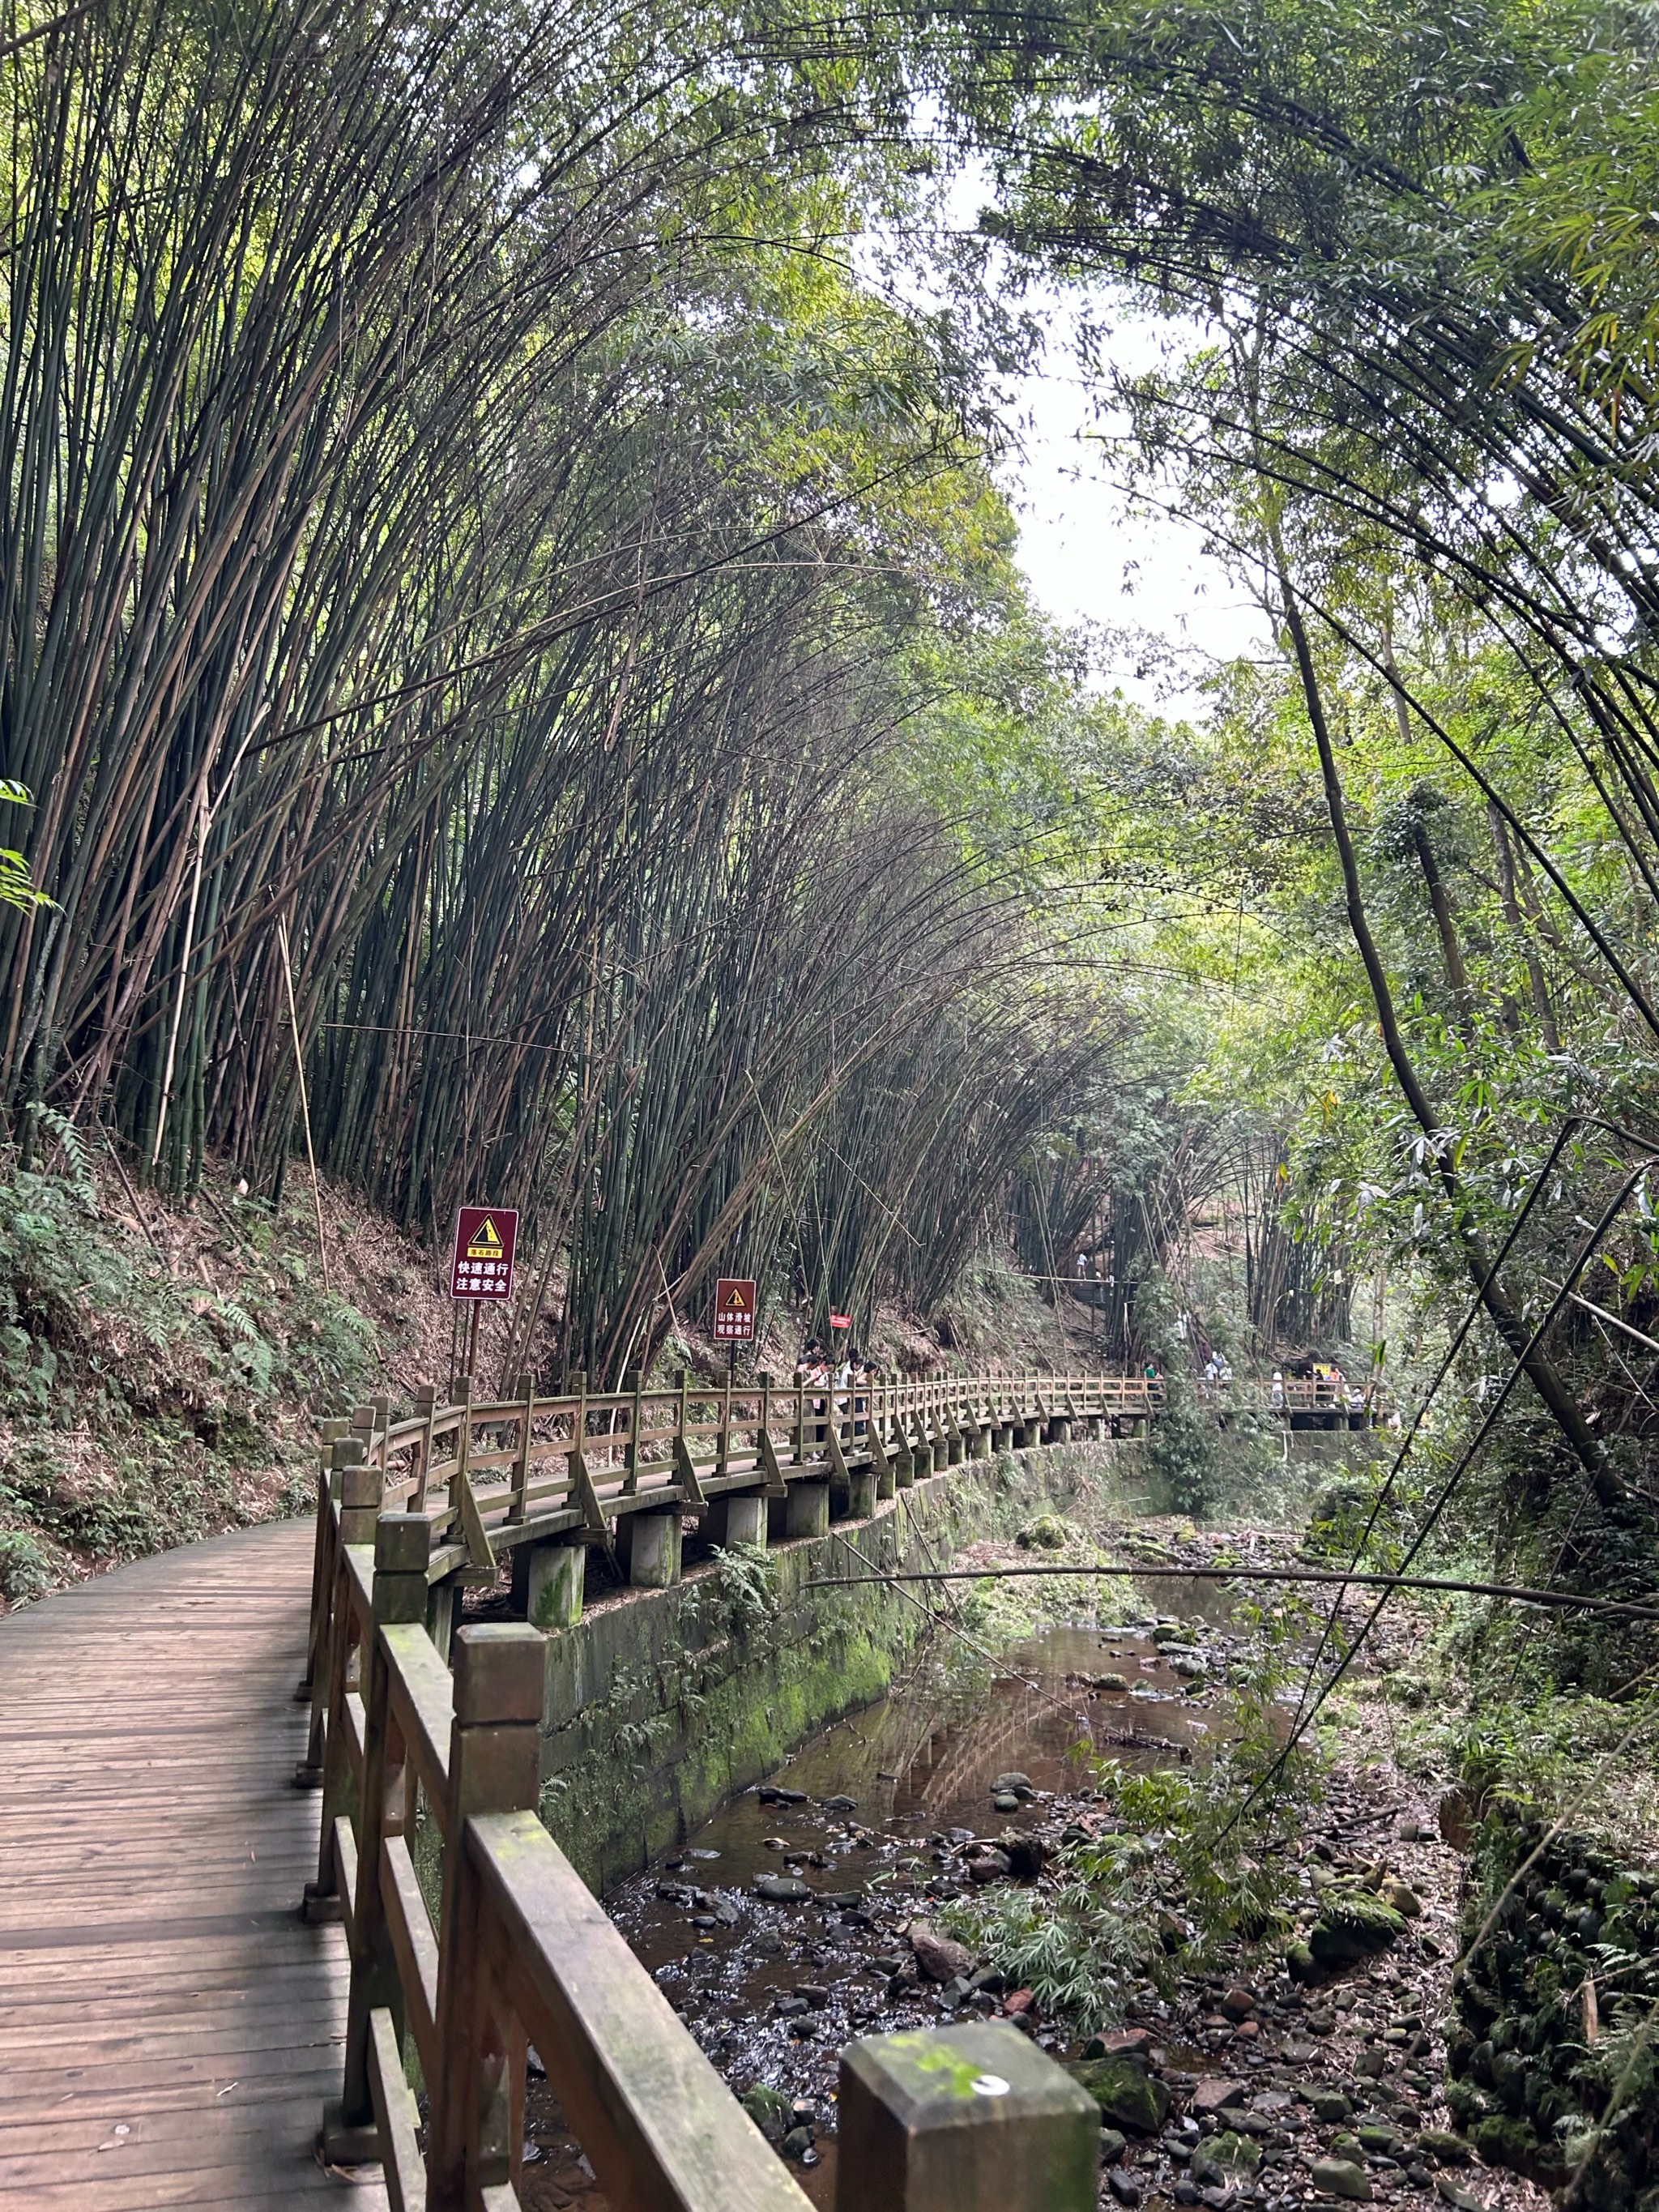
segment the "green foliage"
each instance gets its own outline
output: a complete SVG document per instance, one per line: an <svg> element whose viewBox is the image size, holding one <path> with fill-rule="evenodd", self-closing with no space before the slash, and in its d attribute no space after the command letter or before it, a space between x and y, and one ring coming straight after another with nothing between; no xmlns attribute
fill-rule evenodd
<svg viewBox="0 0 1659 2212"><path fill-rule="evenodd" d="M777 1619L781 1605L775 1576L765 1547L739 1544L715 1548L714 1579L734 1633L747 1635L764 1631Z"/></svg>
<svg viewBox="0 0 1659 2212"><path fill-rule="evenodd" d="M371 1324L346 1302L301 1280L259 1308L170 1273L143 1236L120 1229L100 1207L96 1158L74 1128L47 1108L36 1115L40 1152L64 1159L64 1174L11 1169L0 1189L0 1519L10 1524L3 1586L13 1602L34 1595L61 1575L67 1552L97 1559L129 1557L307 1502L306 1457L285 1440L305 1414L360 1393L379 1364Z"/></svg>
<svg viewBox="0 0 1659 2212"><path fill-rule="evenodd" d="M48 896L31 883L28 862L23 853L11 848L0 848L0 906L27 911L53 903ZM27 787L10 778L0 778L0 802L27 806L33 803Z"/></svg>
<svg viewBox="0 0 1659 2212"><path fill-rule="evenodd" d="M0 1597L14 1607L44 1595L52 1582L52 1560L37 1537L23 1530L0 1529Z"/></svg>
<svg viewBox="0 0 1659 2212"><path fill-rule="evenodd" d="M1218 1752L1209 1764L1136 1771L1109 1757L1094 1762L1103 1798L1121 1826L1063 1853L1054 1883L1040 1890L1000 1891L951 1905L950 1919L1005 1972L1036 1990L1042 2006L1091 2027L1119 2015L1137 1989L1148 1983L1170 1994L1181 1972L1203 1972L1239 1942L1270 1948L1281 1942L1298 1894L1289 1849L1320 1793L1319 1770L1311 1753L1298 1753L1278 1783L1240 1813L1277 1758L1283 1724L1276 1694L1289 1678L1305 1619L1297 1607L1244 1608L1241 1624L1252 1631L1251 1658L1235 1669L1217 1717Z"/></svg>

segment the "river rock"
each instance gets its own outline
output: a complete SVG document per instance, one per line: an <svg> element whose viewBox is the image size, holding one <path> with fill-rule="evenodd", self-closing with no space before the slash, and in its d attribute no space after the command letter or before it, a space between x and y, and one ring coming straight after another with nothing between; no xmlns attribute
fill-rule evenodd
<svg viewBox="0 0 1659 2212"><path fill-rule="evenodd" d="M935 1930L927 1919L914 1920L907 1932L919 1969L934 1982L944 1984L960 1977L970 1976L975 1967L974 1955L964 1946Z"/></svg>
<svg viewBox="0 0 1659 2212"><path fill-rule="evenodd" d="M1363 2119L1358 2124L1356 2131L1360 2146L1366 2153L1399 2159L1406 2144L1400 2130L1393 2123L1376 2117Z"/></svg>
<svg viewBox="0 0 1659 2212"><path fill-rule="evenodd" d="M1100 2157L1103 2164L1111 2165L1122 2157L1127 2147L1126 2136L1120 2131L1109 2127L1103 2127L1100 2132Z"/></svg>
<svg viewBox="0 0 1659 2212"><path fill-rule="evenodd" d="M759 1802L789 1805L805 1804L809 1802L807 1793L775 1785L762 1784L757 1793Z"/></svg>
<svg viewBox="0 0 1659 2212"><path fill-rule="evenodd" d="M1241 1984L1228 1990L1219 2000L1218 2010L1229 2020L1237 2023L1249 2020L1256 2011L1256 1999L1255 1994L1249 1987Z"/></svg>
<svg viewBox="0 0 1659 2212"><path fill-rule="evenodd" d="M1350 2118L1352 2109L1350 2100L1343 2093L1334 2090L1315 2089L1309 2093L1309 2103L1316 2118L1324 2124L1338 2124Z"/></svg>
<svg viewBox="0 0 1659 2212"><path fill-rule="evenodd" d="M857 1800L843 1794L838 1794L825 1798L822 1802L823 1808L829 1810L850 1812L857 1808Z"/></svg>
<svg viewBox="0 0 1659 2212"><path fill-rule="evenodd" d="M811 1894L806 1884L795 1877L765 1875L758 1878L756 1884L757 1894L762 1899L771 1902L793 1903L805 1901Z"/></svg>
<svg viewBox="0 0 1659 2212"><path fill-rule="evenodd" d="M994 1809L1001 1813L1011 1813L1019 1809L1020 1799L1011 1791L1000 1791L993 1794L992 1802Z"/></svg>
<svg viewBox="0 0 1659 2212"><path fill-rule="evenodd" d="M1048 1846L1040 1837L1010 1834L1001 1838L1000 1848L1006 1855L1013 1878L1023 1881L1034 1881L1041 1875L1048 1856Z"/></svg>
<svg viewBox="0 0 1659 2212"><path fill-rule="evenodd" d="M1000 1850L993 1848L978 1853L967 1863L969 1880L977 1884L984 1884L1009 1876L1012 1871L1012 1862L1009 1855Z"/></svg>
<svg viewBox="0 0 1659 2212"><path fill-rule="evenodd" d="M1142 2187L1139 2180L1121 2166L1114 2165L1109 2168L1107 2175L1108 2185L1113 2197L1126 2208L1138 2208L1142 2201Z"/></svg>
<svg viewBox="0 0 1659 2212"><path fill-rule="evenodd" d="M1148 2058L1154 2039L1151 2032L1144 2028L1120 2028L1099 2032L1088 2039L1082 2055L1086 2061L1116 2055Z"/></svg>
<svg viewBox="0 0 1659 2212"><path fill-rule="evenodd" d="M1435 2185L1437 2193L1446 2203L1455 2208L1455 2212L1488 2212L1485 2202L1470 2190L1445 2174L1436 2176Z"/></svg>
<svg viewBox="0 0 1659 2212"><path fill-rule="evenodd" d="M1421 1916L1423 1907L1419 1897L1407 1883L1395 1876L1388 1876L1380 1885L1378 1893L1382 1902L1407 1919L1414 1919Z"/></svg>
<svg viewBox="0 0 1659 2212"><path fill-rule="evenodd" d="M1201 2184L1229 2185L1254 2175L1261 2164L1261 2153L1256 2144L1247 2136L1229 2129L1215 2134L1194 2149L1192 2163L1193 2175Z"/></svg>
<svg viewBox="0 0 1659 2212"><path fill-rule="evenodd" d="M1441 2163L1460 2165L1468 2162L1473 2154L1471 2147L1463 2138L1449 2131L1431 2128L1422 2130L1418 2139L1418 2148L1425 2155Z"/></svg>
<svg viewBox="0 0 1659 2212"><path fill-rule="evenodd" d="M1379 1898L1358 1886L1334 1885L1322 1894L1318 1917L1308 1933L1307 1942L1316 1961L1325 1967L1351 1966L1393 1944L1406 1930L1406 1918Z"/></svg>
<svg viewBox="0 0 1659 2212"><path fill-rule="evenodd" d="M1324 2158L1315 2161L1311 2170L1311 2178L1316 2189L1334 2197L1354 2201L1370 2201L1373 2195L1371 2182L1363 2168L1349 2159Z"/></svg>
<svg viewBox="0 0 1659 2212"><path fill-rule="evenodd" d="M1221 2077L1206 2077L1199 2081L1193 2093L1190 2107L1194 2116L1217 2115L1233 2108L1242 2109L1248 2100L1248 2087L1243 2082Z"/></svg>
<svg viewBox="0 0 1659 2212"><path fill-rule="evenodd" d="M745 2093L741 2100L744 2108L767 2140L775 2145L781 2143L791 2125L793 2117L791 2101L780 2092L764 2085L757 2084Z"/></svg>
<svg viewBox="0 0 1659 2212"><path fill-rule="evenodd" d="M1035 1794L1034 1786L1027 1775L1017 1771L1011 1771L997 1776L991 1785L994 1792L1010 1792L1021 1796L1030 1796Z"/></svg>
<svg viewBox="0 0 1659 2212"><path fill-rule="evenodd" d="M1137 2136L1156 2136L1167 2116L1170 2106L1170 2093L1162 2081L1149 2074L1134 2057L1121 2054L1071 2063L1066 2069L1095 2099L1106 2122Z"/></svg>

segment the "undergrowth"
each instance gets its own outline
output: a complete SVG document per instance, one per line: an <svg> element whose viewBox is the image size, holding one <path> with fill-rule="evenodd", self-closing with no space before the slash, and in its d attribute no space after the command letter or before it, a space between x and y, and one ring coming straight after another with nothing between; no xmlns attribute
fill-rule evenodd
<svg viewBox="0 0 1659 2212"><path fill-rule="evenodd" d="M1233 1944L1281 1948L1300 1893L1290 1848L1322 1792L1321 1766L1314 1754L1298 1752L1271 1788L1255 1794L1278 1758L1283 1724L1276 1694L1290 1678L1304 1620L1296 1607L1241 1607L1239 1623L1255 1631L1251 1659L1234 1668L1218 1717L1218 1749L1208 1764L1139 1772L1109 1757L1092 1761L1099 1796L1114 1824L1103 1833L1073 1838L1041 1885L963 1900L948 1909L947 1920L1003 1973L1032 1990L1041 2009L1091 2028L1118 2018L1143 1986L1173 1996L1181 1975L1205 1972Z"/></svg>
<svg viewBox="0 0 1659 2212"><path fill-rule="evenodd" d="M371 1326L351 1305L323 1290L302 1256L286 1249L269 1209L246 1206L239 1233L258 1271L260 1291L218 1289L200 1272L171 1269L143 1233L122 1224L100 1201L94 1161L73 1131L59 1131L52 1156L62 1172L27 1171L13 1157L0 1159L0 1596L14 1605L38 1596L87 1560L128 1558L304 1504L308 1496L308 1455L292 1437L303 1417L360 1393L375 1365Z"/></svg>

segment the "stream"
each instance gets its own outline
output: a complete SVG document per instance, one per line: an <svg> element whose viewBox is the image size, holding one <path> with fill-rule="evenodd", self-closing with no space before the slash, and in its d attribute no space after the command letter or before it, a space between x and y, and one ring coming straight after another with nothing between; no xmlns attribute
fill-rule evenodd
<svg viewBox="0 0 1659 2212"><path fill-rule="evenodd" d="M739 2095L758 2084L777 2094L767 2124L815 2205L829 2208L834 2197L834 2094L841 2045L855 2036L998 2012L1004 1990L994 1976L962 1986L919 1978L904 1929L977 1886L972 1863L1004 1881L1036 1871L1054 1831L1057 1796L1081 1814L1093 1800L1091 1756L1107 1755L1138 1769L1204 1758L1215 1741L1216 1713L1197 1693L1218 1664L1217 1634L1231 1603L1211 1583L1174 1575L1142 1586L1146 1613L1133 1627L1054 1625L990 1658L975 1659L953 1635L931 1639L915 1673L880 1702L833 1726L605 1900L613 1918L720 2072ZM529 2127L538 2154L524 2174L526 2212L595 2211L602 2202L544 2082L532 2078ZM1045 2048L1062 2040L1039 2028Z"/></svg>

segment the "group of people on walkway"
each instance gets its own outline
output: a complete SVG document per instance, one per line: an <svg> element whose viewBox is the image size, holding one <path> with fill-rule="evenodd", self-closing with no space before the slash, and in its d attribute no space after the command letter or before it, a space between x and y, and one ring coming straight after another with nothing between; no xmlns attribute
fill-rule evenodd
<svg viewBox="0 0 1659 2212"><path fill-rule="evenodd" d="M860 1386L866 1385L872 1370L856 1346L849 1344L838 1361L833 1361L821 1339L811 1335L803 1346L797 1364L804 1388L835 1393L835 1411L842 1415L864 1416L868 1411L868 1398L860 1395ZM822 1419L830 1411L827 1397L815 1397L812 1401L812 1413ZM867 1424L863 1418L856 1418L854 1425L855 1434L865 1434Z"/></svg>

